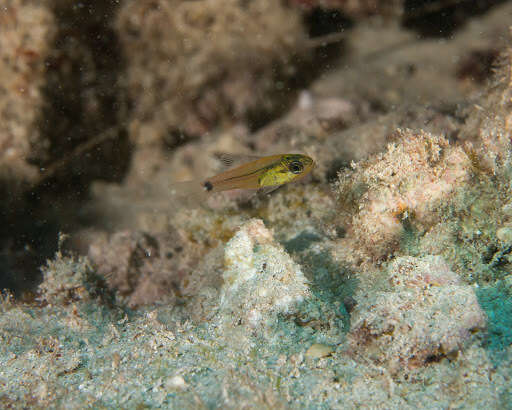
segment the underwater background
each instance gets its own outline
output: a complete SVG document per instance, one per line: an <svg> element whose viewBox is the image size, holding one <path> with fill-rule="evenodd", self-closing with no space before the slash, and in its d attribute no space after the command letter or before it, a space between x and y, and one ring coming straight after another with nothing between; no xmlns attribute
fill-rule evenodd
<svg viewBox="0 0 512 410"><path fill-rule="evenodd" d="M0 408L146 408L207 409L512 408L512 2L492 0L118 0L103 1L3 0L0 5L0 376ZM316 166L305 176L270 193L232 190L200 196L182 190L182 181L202 181L225 170L225 153L234 158L300 153L313 157Z"/></svg>

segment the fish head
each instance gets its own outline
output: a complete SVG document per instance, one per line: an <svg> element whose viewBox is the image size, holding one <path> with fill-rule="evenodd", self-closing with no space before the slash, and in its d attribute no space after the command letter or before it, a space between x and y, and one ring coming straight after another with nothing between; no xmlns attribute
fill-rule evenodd
<svg viewBox="0 0 512 410"><path fill-rule="evenodd" d="M314 160L310 157L306 155L300 154L285 154L281 160L281 164L284 165L284 169L290 176L290 181L306 176L313 169L314 165Z"/></svg>
<svg viewBox="0 0 512 410"><path fill-rule="evenodd" d="M260 187L277 186L299 179L307 175L311 171L314 166L314 160L308 156L301 154L283 154L276 164L269 166L259 179Z"/></svg>

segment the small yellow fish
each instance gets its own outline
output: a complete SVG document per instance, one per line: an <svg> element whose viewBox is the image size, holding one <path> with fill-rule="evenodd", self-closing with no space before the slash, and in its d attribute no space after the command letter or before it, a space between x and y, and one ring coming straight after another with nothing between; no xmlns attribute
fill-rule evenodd
<svg viewBox="0 0 512 410"><path fill-rule="evenodd" d="M192 204L198 200L205 200L208 193L239 189L256 190L262 193L268 193L289 182L300 179L308 174L315 165L313 159L308 156L300 154L281 154L262 157L256 157L236 167L201 181L186 181L172 184L170 192L173 197ZM233 156L222 156L223 162L232 162Z"/></svg>
<svg viewBox="0 0 512 410"><path fill-rule="evenodd" d="M305 176L314 168L314 160L308 156L300 154L281 154L262 157L231 169L207 179L201 183L204 190L208 192L217 192L236 189L261 189L272 190L282 185L299 179Z"/></svg>

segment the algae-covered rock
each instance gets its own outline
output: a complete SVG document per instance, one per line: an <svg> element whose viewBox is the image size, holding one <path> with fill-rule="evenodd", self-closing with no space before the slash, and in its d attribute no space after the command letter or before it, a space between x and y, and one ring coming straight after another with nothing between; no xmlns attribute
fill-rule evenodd
<svg viewBox="0 0 512 410"><path fill-rule="evenodd" d="M221 321L227 321L228 326L242 326L252 328L256 328L271 324L276 320L278 314L291 314L297 310L297 305L310 295L307 281L299 265L295 263L280 245L276 243L271 232L266 228L261 220L253 219L242 226L232 239L227 243L225 253L225 270L223 274L224 283L221 294Z"/></svg>
<svg viewBox="0 0 512 410"><path fill-rule="evenodd" d="M472 287L461 283L458 277L451 271L440 256L428 256L422 258L402 257L394 259L388 268L388 287L384 289L374 288L357 294L358 305L353 313L349 341L354 350L377 363L384 364L393 372L422 365L456 355L463 349L471 334L485 328L487 319L480 306Z"/></svg>
<svg viewBox="0 0 512 410"><path fill-rule="evenodd" d="M49 304L55 304L60 305L69 303L78 300L89 300L94 292L87 288L94 274L90 261L84 257L63 256L59 251L54 259L47 261L47 265L42 268L43 274L43 282L39 285L40 299Z"/></svg>
<svg viewBox="0 0 512 410"><path fill-rule="evenodd" d="M184 266L180 253L175 251L181 247L179 237L172 231L167 234L153 236L137 231L121 231L109 236L97 234L89 249L89 256L97 267L98 274L105 278L109 286L116 290L121 300L125 301L132 307L159 300L166 300L171 304L175 299L174 291L180 280L179 272Z"/></svg>
<svg viewBox="0 0 512 410"><path fill-rule="evenodd" d="M386 152L371 157L370 159L353 164L353 170L341 172L335 186L335 190L340 206L340 214L339 223L347 227L347 242L354 242L358 245L355 252L363 251L364 258L369 256L375 259L385 258L397 248L404 231L404 221L413 220L417 229L424 231L440 220L436 211L440 205L449 201L456 189L462 186L470 176L471 162L462 148L450 145L445 138L420 132L416 133L410 130L398 131L397 142L389 145Z"/></svg>
<svg viewBox="0 0 512 410"><path fill-rule="evenodd" d="M502 52L491 83L473 99L477 102L471 105L465 110L466 122L461 131L461 138L476 142L474 161L479 170L483 171L490 170L497 175L504 176L506 182L510 176L511 158L510 153L512 129L512 108L510 103L512 94L512 75L511 71L512 61L512 49L508 48Z"/></svg>
<svg viewBox="0 0 512 410"><path fill-rule="evenodd" d="M38 127L38 122L44 106L44 100L42 88L45 84L46 60L50 53L56 32L56 24L54 16L46 2L7 0L2 2L0 10L0 183L9 183L10 195L5 195L12 200L12 196L18 193L19 185L34 182L40 170L32 164L33 160L45 155L45 142ZM0 193L5 188L0 185Z"/></svg>
<svg viewBox="0 0 512 410"><path fill-rule="evenodd" d="M127 83L135 106L130 126L131 137L138 145L161 141L163 137L172 145L180 142L180 133L195 136L210 130L223 121L242 120L253 110L264 111L275 109L275 99L268 96L280 97L279 77L288 78L294 74L294 67L291 61L295 53L302 53L305 35L301 25L298 11L284 6L282 2L270 0L258 0L247 3L231 0L206 0L187 2L172 0L159 0L148 5L134 0L123 3L117 22L119 34L129 62Z"/></svg>

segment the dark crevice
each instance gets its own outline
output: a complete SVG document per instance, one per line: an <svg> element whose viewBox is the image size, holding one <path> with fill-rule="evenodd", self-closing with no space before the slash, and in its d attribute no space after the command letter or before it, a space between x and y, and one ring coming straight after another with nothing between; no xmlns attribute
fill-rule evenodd
<svg viewBox="0 0 512 410"><path fill-rule="evenodd" d="M342 32L347 29L353 27L353 21L338 10L332 9L314 8L305 18L305 23L310 37L320 37L329 34Z"/></svg>
<svg viewBox="0 0 512 410"><path fill-rule="evenodd" d="M490 49L479 49L473 50L459 63L456 74L459 79L467 79L473 81L478 84L483 84L491 78L493 74L493 70L498 60L500 54L500 50L496 48L492 48Z"/></svg>
<svg viewBox="0 0 512 410"><path fill-rule="evenodd" d="M332 9L314 8L310 13L306 15L304 21L310 38L315 39L323 37L327 38L332 35L341 34L354 27L354 21L347 16L343 14L338 10ZM319 46L314 49L314 58L315 64L319 73L329 69L330 66L346 52L345 44L341 36L339 41L328 41L324 44Z"/></svg>
<svg viewBox="0 0 512 410"><path fill-rule="evenodd" d="M480 15L486 12L493 6L503 2L503 0L406 0L404 4L403 25L407 28L415 31L424 37L435 37L446 38L452 36L455 32L463 27L472 17Z"/></svg>
<svg viewBox="0 0 512 410"><path fill-rule="evenodd" d="M248 111L245 119L249 126L251 132L255 132L287 112L296 100L297 90L305 89L317 78L323 73L329 70L341 56L346 53L345 43L341 37L334 42L331 38L324 43L320 42L315 47L308 43L304 45L305 53L293 57L285 71L289 71L290 67L294 67L294 75L283 71L280 65L275 66L274 84L279 85L269 100L277 102L269 109L256 107ZM352 20L336 9L325 9L317 7L304 15L304 23L309 39L319 39L334 34L342 34L345 30L349 30L354 24Z"/></svg>
<svg viewBox="0 0 512 410"><path fill-rule="evenodd" d="M337 181L339 173L345 170L350 169L350 160L342 158L336 158L328 164L326 174L325 172L325 177L328 183L333 183Z"/></svg>
<svg viewBox="0 0 512 410"><path fill-rule="evenodd" d="M118 80L124 69L124 61L116 34L111 25L115 12L115 3L95 1L88 4L56 1L53 10L57 20L59 29L55 39L53 50L47 64L48 68L46 82L43 91L46 103L41 116L40 125L41 131L49 145L46 159L36 165L43 167L48 167L58 160L71 155L70 162L61 167L56 173L54 186L66 190L80 185L86 187L92 179L120 180L126 171L129 162L130 148L126 134L120 125L126 116L126 101ZM114 127L119 131L92 146L81 155L72 157L75 150L107 130ZM72 178L72 184L62 184L67 178Z"/></svg>

